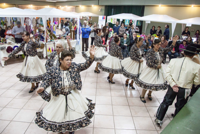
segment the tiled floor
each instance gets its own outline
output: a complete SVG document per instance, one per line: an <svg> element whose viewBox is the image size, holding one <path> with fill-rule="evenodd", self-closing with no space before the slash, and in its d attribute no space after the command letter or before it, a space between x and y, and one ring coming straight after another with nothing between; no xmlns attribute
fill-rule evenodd
<svg viewBox="0 0 200 134"><path fill-rule="evenodd" d="M96 104L95 115L93 119L92 118L93 123L88 127L84 129L77 131L76 134L157 134L161 132L160 128L156 127L154 123L155 115L156 111L164 96L166 91L153 92L153 101L147 101L146 105L140 101L139 97L141 93L140 87L134 90L124 86L124 83L126 79L123 75L119 74L114 76L114 80L117 84L112 85L107 82L106 78L108 74L101 71L101 74L95 74L94 69L97 63L93 63L91 67L85 71L81 72L82 82L83 80L82 94L87 97L92 99ZM7 65L3 69L0 65L0 133L5 134L54 134L50 131L49 133L38 127L34 123L35 113L40 110L44 107L46 103L38 96L34 93L30 94L28 92L30 87L30 83L23 83L18 81L16 74L20 71L22 63L22 58L14 60L8 61ZM163 127L163 128L173 119L169 116L174 110L174 106L171 106L168 111L165 117ZM74 61L79 63L85 61L83 57L78 53Z"/></svg>

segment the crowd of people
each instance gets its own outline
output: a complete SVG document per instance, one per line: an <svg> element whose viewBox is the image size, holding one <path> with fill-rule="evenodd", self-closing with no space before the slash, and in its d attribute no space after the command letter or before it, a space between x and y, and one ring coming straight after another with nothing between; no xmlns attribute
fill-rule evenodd
<svg viewBox="0 0 200 134"><path fill-rule="evenodd" d="M110 38L109 36L110 28L108 22L103 28L98 28L97 24L89 26L85 20L81 29L82 33L82 55L87 60L83 63L78 64L72 61L76 56L68 37L67 40L67 45L62 39L55 44L56 48L54 52L51 53L50 57L46 62L45 67L37 55L37 48L43 48L44 46L30 36L30 32L26 32L19 22L13 29L11 33L14 35L16 42L21 42L20 46L10 53L8 57L4 57L3 60L7 60L20 51L22 51L26 56L24 60L22 68L20 72L17 76L21 82L29 82L31 86L29 93L34 92L37 88L37 93L46 101L48 102L42 111L36 113L35 123L40 127L48 131L63 133L67 131L71 134L75 134L75 131L86 127L91 123L92 116L93 118L95 105L90 99L84 98L78 90L81 90L82 84L80 72L86 70L95 61L97 62L93 73L100 73L103 71L108 73L107 81L111 84L115 84L113 79L115 74L122 74L127 78L123 85L135 89L133 83L143 89L140 99L143 103L147 103L145 99L146 91L149 100L153 101L152 92L163 90L167 90L167 92L162 103L158 108L155 121L158 126L162 126L163 119L169 106L177 96L176 108L173 117L178 113L187 102L188 97L194 93L193 91L197 89L196 86L200 85L200 61L198 53L200 51L195 46L200 43L198 31L196 33L197 42L193 42L189 36L189 31L187 27L183 33L183 36L187 36L187 40L180 41L178 34L171 39L168 38L170 34L168 25L165 26L165 30L163 35L160 25L156 31L155 29L155 25L147 36L143 32L140 36L136 31L134 25L129 25L129 28L125 27L123 22L120 27L118 21L113 28L114 33ZM170 62L165 73L162 66L166 61L166 55L169 55ZM89 49L89 37L91 37L91 45ZM49 31L51 37L53 35L52 31Z"/></svg>

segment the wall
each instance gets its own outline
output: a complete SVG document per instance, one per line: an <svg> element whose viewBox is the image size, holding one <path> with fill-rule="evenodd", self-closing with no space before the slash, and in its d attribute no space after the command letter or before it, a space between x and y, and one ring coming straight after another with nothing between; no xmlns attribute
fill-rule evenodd
<svg viewBox="0 0 200 134"><path fill-rule="evenodd" d="M196 17L200 17L200 7L188 7L190 6L186 7L170 6L160 6L162 7L156 6L145 6L144 17L145 15L156 14L164 14L168 15L177 19L186 19ZM151 28L153 25L157 27L157 26L161 26L162 31L164 31L165 28L164 27L166 23L160 23L152 22L148 25L146 33L147 34L149 33ZM177 24L174 34L175 35L181 35L182 31L182 26L181 24ZM192 25L190 28L191 36L193 36L196 30L199 29L200 29L200 26L198 25ZM145 26L146 25L143 25L143 30ZM171 24L169 22L170 27L171 28ZM170 35L171 36L173 34L170 34ZM171 29L170 29L170 30L171 33Z"/></svg>
<svg viewBox="0 0 200 134"><path fill-rule="evenodd" d="M104 14L105 6L83 6L79 7L81 6L76 6L75 11L76 12L78 13L83 12L90 12L98 15L102 15L103 17ZM98 17L92 17L92 21L89 21L93 23L96 22L98 23ZM83 20L80 21L83 22Z"/></svg>

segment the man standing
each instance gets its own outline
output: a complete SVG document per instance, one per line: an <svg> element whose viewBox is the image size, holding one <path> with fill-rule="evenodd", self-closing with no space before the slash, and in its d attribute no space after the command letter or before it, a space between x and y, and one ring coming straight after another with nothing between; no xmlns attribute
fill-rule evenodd
<svg viewBox="0 0 200 134"><path fill-rule="evenodd" d="M20 25L22 24L21 23L19 20L17 23L17 26L13 27L12 32L13 35L15 35L15 42L18 43L22 43L23 39L22 38L22 34L26 31L24 27Z"/></svg>
<svg viewBox="0 0 200 134"><path fill-rule="evenodd" d="M169 64L166 70L166 79L168 82L169 83L168 90L165 96L163 101L160 105L157 111L156 117L155 121L158 126L160 126L162 125L162 121L166 113L169 106L170 105L171 105L176 97L177 97L177 101L175 105L176 109L174 115L175 116L182 108L186 103L187 101L187 96L189 96L191 88L192 88L193 84L198 85L200 84L200 65L196 63L192 60L196 53L196 48L192 46L187 46L185 50L184 51L184 56L186 56L182 58L172 59Z"/></svg>
<svg viewBox="0 0 200 134"><path fill-rule="evenodd" d="M83 52L85 47L85 51L88 51L88 41L89 35L91 30L89 26L88 26L86 21L84 21L84 24L82 28L82 50Z"/></svg>
<svg viewBox="0 0 200 134"><path fill-rule="evenodd" d="M116 32L118 36L119 34L119 29L120 27L118 22L117 20L116 25L113 26L113 30L115 34Z"/></svg>
<svg viewBox="0 0 200 134"><path fill-rule="evenodd" d="M165 25L166 30L165 28L164 34L166 38L167 42L169 39L169 33L170 33L169 29L169 25Z"/></svg>

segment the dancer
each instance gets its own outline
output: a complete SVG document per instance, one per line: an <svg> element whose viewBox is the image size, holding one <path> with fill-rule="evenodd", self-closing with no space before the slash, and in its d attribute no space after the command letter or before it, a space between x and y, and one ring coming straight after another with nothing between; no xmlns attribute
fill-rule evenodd
<svg viewBox="0 0 200 134"><path fill-rule="evenodd" d="M46 72L45 67L39 58L38 59L37 52L37 48L41 48L42 49L44 48L44 44L40 44L37 42L33 40L35 39L30 39L30 33L28 32L24 32L22 36L23 41L20 46L13 51L12 52L8 57L4 57L4 60L7 60L19 52L22 51L26 56L24 60L22 68L19 74L17 74L17 77L23 82L27 82L32 83L31 89L30 89L29 93L31 93L36 89L37 89L39 82L42 81L45 73ZM35 82L36 84L36 85L34 84Z"/></svg>
<svg viewBox="0 0 200 134"><path fill-rule="evenodd" d="M116 74L122 73L122 68L121 64L120 59L123 59L122 50L121 52L121 47L119 47L120 42L119 37L114 37L114 43L111 44L111 49L110 47L109 55L102 61L103 62L99 64L99 68L103 70L104 71L109 73L109 76L107 78L109 82L109 83L114 84L116 83L114 82L113 82L112 78L113 78L115 73Z"/></svg>
<svg viewBox="0 0 200 134"><path fill-rule="evenodd" d="M61 56L59 60L60 62L60 66L54 66L48 70L40 87L37 91L38 94L44 93L45 89L51 85L52 89L53 96L54 96L41 112L36 112L37 118L36 116L35 122L38 126L46 130L46 131L50 131L64 133L67 131L71 134L74 134L74 130L75 131L88 126L92 122L89 120L93 117L94 113L92 110L94 109L95 105L92 101L83 97L78 90L82 89L82 84L80 74L80 72L85 70L90 67L94 60L94 56L95 50L93 45L90 49L90 56L85 63L77 64L72 61L72 55L70 51L65 50L61 52Z"/></svg>
<svg viewBox="0 0 200 134"><path fill-rule="evenodd" d="M123 62L121 62L123 69L123 75L128 78L125 83L126 88L128 85L133 89L134 89L133 84L134 81L138 78L140 73L141 73L143 66L142 52L140 48L142 46L144 39L142 38L136 38L136 42L138 42L132 46L130 52L130 57L127 58L121 61ZM129 79L132 79L131 83L129 85Z"/></svg>
<svg viewBox="0 0 200 134"><path fill-rule="evenodd" d="M184 56L186 56L182 58L172 59L169 64L166 71L166 78L169 84L167 93L166 94L163 101L160 105L157 111L156 117L155 121L157 125L161 127L162 123L162 121L167 111L169 106L173 103L174 100L177 96L177 101L175 105L176 109L174 115L175 116L183 107L186 103L187 102L187 98L189 95L193 84L198 85L200 84L200 65L198 64L199 62L196 63L192 60L196 53L196 48L192 46L187 46L185 50L184 51Z"/></svg>
<svg viewBox="0 0 200 134"><path fill-rule="evenodd" d="M66 49L66 50L70 51L73 55L72 58L75 58L75 52L74 48L73 50L69 39L67 36L67 44L68 44L67 46L65 42L63 41L65 40L60 40L57 42L56 43L56 51L52 52L49 59L47 60L45 66L47 70L50 66L51 67L54 66L59 65L59 59L58 59L60 52L61 52Z"/></svg>
<svg viewBox="0 0 200 134"><path fill-rule="evenodd" d="M61 41L56 42L56 51L52 52L49 59L47 60L45 65L46 69L47 70L51 68L53 66L59 66L60 62L59 64L59 57L61 56L59 56L63 50L69 50L67 51L71 52L72 56L73 59L75 56L75 51L72 49L71 44L68 38L67 39L68 45L66 48L66 42L65 44L64 40L59 40ZM52 100L53 95L51 91L51 86L49 86L44 92L43 94L39 94L44 100L49 102L50 100L51 98Z"/></svg>
<svg viewBox="0 0 200 134"><path fill-rule="evenodd" d="M100 73L100 69L99 71L98 66L102 60L106 58L108 54L105 50L104 48L105 48L109 45L102 45L102 41L101 36L102 32L101 29L96 29L95 31L97 35L95 37L94 43L96 51L95 49L95 52L94 59L97 63L94 71L96 73ZM85 52L83 50L82 55L86 60L88 57L90 57L90 55L89 51Z"/></svg>
<svg viewBox="0 0 200 134"><path fill-rule="evenodd" d="M175 46L177 39L178 38L174 37L173 40L172 46L161 49L160 47L161 43L160 39L155 39L151 49L147 52L146 59L146 65L143 69L143 70L136 83L138 86L143 88L142 94L140 97L141 101L146 104L146 100L144 98L146 91L149 90L148 97L148 98L151 102L152 98L151 95L152 91L156 91L163 90L167 89L167 84L164 78L164 74L163 69L161 65L163 59L164 54L172 50L173 46Z"/></svg>

